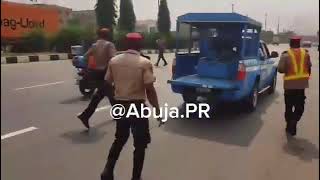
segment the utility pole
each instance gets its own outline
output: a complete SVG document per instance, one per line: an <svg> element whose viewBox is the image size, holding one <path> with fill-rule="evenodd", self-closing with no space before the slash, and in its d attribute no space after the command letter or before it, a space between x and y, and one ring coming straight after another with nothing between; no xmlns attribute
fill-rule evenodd
<svg viewBox="0 0 320 180"><path fill-rule="evenodd" d="M158 0L158 10L160 6L160 0Z"/></svg>
<svg viewBox="0 0 320 180"><path fill-rule="evenodd" d="M265 13L265 29L267 32L267 13Z"/></svg>
<svg viewBox="0 0 320 180"><path fill-rule="evenodd" d="M279 34L280 28L280 17L278 17L278 21L277 30L277 34Z"/></svg>
<svg viewBox="0 0 320 180"><path fill-rule="evenodd" d="M234 4L232 4L232 13L234 13Z"/></svg>

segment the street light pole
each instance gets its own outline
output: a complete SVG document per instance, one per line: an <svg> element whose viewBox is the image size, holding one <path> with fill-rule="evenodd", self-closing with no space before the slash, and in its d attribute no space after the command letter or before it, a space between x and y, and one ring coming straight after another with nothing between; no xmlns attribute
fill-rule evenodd
<svg viewBox="0 0 320 180"><path fill-rule="evenodd" d="M234 13L234 4L232 4L232 13Z"/></svg>
<svg viewBox="0 0 320 180"><path fill-rule="evenodd" d="M267 32L267 12L265 15L265 29Z"/></svg>

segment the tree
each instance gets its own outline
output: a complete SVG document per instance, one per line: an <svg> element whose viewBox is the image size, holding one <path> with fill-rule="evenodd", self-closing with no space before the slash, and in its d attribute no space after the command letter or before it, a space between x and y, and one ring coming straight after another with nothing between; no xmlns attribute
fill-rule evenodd
<svg viewBox="0 0 320 180"><path fill-rule="evenodd" d="M167 5L167 1L165 0L161 0L160 3L158 14L157 27L159 32L161 33L168 34L170 31L171 26L170 17L170 13Z"/></svg>
<svg viewBox="0 0 320 180"><path fill-rule="evenodd" d="M133 7L132 0L120 0L120 16L118 22L118 28L120 31L131 32L135 30L135 27L136 19Z"/></svg>
<svg viewBox="0 0 320 180"><path fill-rule="evenodd" d="M97 2L95 6L96 18L98 27L101 28L108 28L112 29L113 26L116 25L116 20L117 16L116 11L116 7L115 0L97 0Z"/></svg>

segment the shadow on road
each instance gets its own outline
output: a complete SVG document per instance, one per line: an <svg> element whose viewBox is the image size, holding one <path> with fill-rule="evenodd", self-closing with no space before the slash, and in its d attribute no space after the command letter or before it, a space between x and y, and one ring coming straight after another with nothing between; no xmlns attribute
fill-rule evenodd
<svg viewBox="0 0 320 180"><path fill-rule="evenodd" d="M72 104L76 103L80 101L89 101L90 99L90 97L80 96L79 97L75 97L65 100L61 101L60 104Z"/></svg>
<svg viewBox="0 0 320 180"><path fill-rule="evenodd" d="M101 130L101 128L110 124L114 123L114 121L112 120L107 120L109 121L105 121L93 127L92 127L88 130L79 129L77 130L73 130L62 134L61 137L71 141L72 143L77 144L89 144L94 143L102 139L107 133L107 132Z"/></svg>
<svg viewBox="0 0 320 180"><path fill-rule="evenodd" d="M259 103L257 108L255 112L251 113L245 112L241 106L235 104L231 105L224 105L220 110L216 111L212 119L173 119L169 120L164 127L164 130L171 133L178 134L184 136L188 136L211 141L215 141L220 143L236 145L241 146L249 146L251 142L254 138L261 128L263 124L261 117L265 112L268 107L272 104L279 95L280 93L276 92L272 95L262 94L259 98Z"/></svg>
<svg viewBox="0 0 320 180"><path fill-rule="evenodd" d="M287 142L283 147L284 151L291 155L296 156L302 160L307 161L311 161L314 159L319 159L319 151L315 145L307 140L307 139L291 137L287 135Z"/></svg>

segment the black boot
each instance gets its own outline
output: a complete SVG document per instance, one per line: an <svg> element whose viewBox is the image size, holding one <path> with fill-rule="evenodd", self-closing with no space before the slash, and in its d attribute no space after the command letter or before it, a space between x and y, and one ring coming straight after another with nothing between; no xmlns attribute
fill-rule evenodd
<svg viewBox="0 0 320 180"><path fill-rule="evenodd" d="M78 118L79 119L80 119L84 126L89 129L90 127L89 122L89 118L87 118L84 114L83 112L82 114L81 114L77 116Z"/></svg>
<svg viewBox="0 0 320 180"><path fill-rule="evenodd" d="M291 135L294 136L296 135L297 131L297 121L292 121L292 131Z"/></svg>
<svg viewBox="0 0 320 180"><path fill-rule="evenodd" d="M132 180L141 180L141 175L143 167L145 154L145 148L135 148L134 153L133 167Z"/></svg>
<svg viewBox="0 0 320 180"><path fill-rule="evenodd" d="M287 121L286 132L292 136L295 136L296 134L296 122L292 121Z"/></svg>

